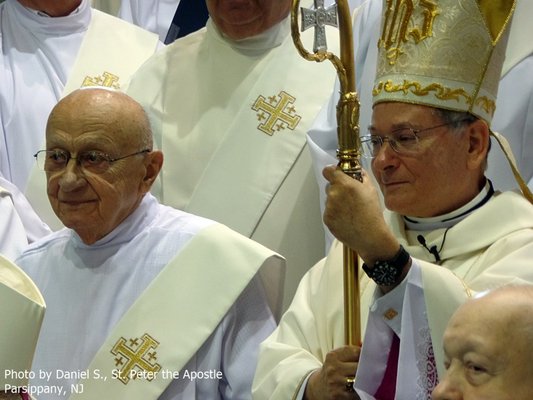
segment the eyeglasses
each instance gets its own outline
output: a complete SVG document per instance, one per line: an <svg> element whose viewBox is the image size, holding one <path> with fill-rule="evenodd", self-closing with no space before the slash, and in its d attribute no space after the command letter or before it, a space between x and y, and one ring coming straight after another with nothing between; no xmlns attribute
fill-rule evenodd
<svg viewBox="0 0 533 400"><path fill-rule="evenodd" d="M77 157L72 157L69 151L61 150L41 150L34 154L39 168L48 172L57 172L63 170L71 159L76 160L78 166L80 166L83 170L98 174L104 173L108 170L112 163L130 157L150 152L150 149L146 149L117 158L111 158L108 154L94 150L77 153Z"/></svg>
<svg viewBox="0 0 533 400"><path fill-rule="evenodd" d="M463 120L444 123L442 124L422 129L402 128L392 131L390 136L366 135L361 137L361 144L363 156L371 159L376 157L385 142L389 142L390 147L397 153L401 155L415 155L419 152L421 139L418 135L422 132L433 130L442 127L454 124L459 124L470 120L468 119L463 119Z"/></svg>

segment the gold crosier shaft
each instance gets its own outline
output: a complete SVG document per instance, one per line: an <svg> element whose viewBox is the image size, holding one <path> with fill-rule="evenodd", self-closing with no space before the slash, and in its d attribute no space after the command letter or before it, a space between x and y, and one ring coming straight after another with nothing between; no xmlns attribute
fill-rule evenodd
<svg viewBox="0 0 533 400"><path fill-rule="evenodd" d="M324 0L314 0L314 10L302 9L302 31L311 26L315 27L315 38L314 53L309 53L304 47L300 38L298 22L298 15L300 0L293 0L291 12L291 32L294 43L301 56L310 61L322 62L329 59L335 67L339 78L341 91L336 113L337 123L338 145L337 156L339 161L338 166L347 174L356 179L362 181L361 168L359 160L360 141L359 136L359 102L355 87L355 74L351 15L347 0L338 0L331 6L324 8ZM344 295L344 316L345 342L349 345L360 345L361 341L360 300L358 269L358 258L356 253L344 244L343 265ZM340 33L340 59L332 53L327 51L325 40L325 25L338 26Z"/></svg>

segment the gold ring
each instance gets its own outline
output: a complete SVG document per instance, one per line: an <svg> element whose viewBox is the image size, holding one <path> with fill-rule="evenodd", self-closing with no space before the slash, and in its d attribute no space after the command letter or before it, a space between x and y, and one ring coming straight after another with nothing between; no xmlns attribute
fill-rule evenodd
<svg viewBox="0 0 533 400"><path fill-rule="evenodd" d="M345 386L347 391L350 392L354 392L354 390L353 386L355 381L355 377L347 377L345 381Z"/></svg>

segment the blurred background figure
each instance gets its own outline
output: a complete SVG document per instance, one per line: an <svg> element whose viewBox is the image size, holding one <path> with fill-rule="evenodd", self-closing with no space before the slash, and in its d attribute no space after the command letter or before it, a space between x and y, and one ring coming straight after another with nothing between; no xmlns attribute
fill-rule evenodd
<svg viewBox="0 0 533 400"><path fill-rule="evenodd" d="M123 19L141 27L147 30L158 34L160 39L163 43L168 44L181 37L183 37L205 26L208 16L207 8L203 0L122 0L118 16Z"/></svg>
<svg viewBox="0 0 533 400"><path fill-rule="evenodd" d="M165 47L142 66L132 79L127 92L144 106L152 120L156 145L168 156L152 191L162 203L218 221L287 257L285 303L289 303L302 274L325 254L324 233L319 203L318 188L314 181L309 150L306 145L306 133L321 106L331 94L336 72L329 62L317 64L305 60L297 52L290 33L290 0L254 0L240 1L206 0L210 16L205 27ZM310 28L301 35L307 48L312 49L314 32ZM338 55L338 32L328 38L328 48ZM301 4L307 7L313 2L307 1Z"/></svg>
<svg viewBox="0 0 533 400"><path fill-rule="evenodd" d="M29 400L32 389L28 384L34 352L45 311L45 302L40 292L32 281L21 269L0 254L0 317L1 321L0 336L0 400Z"/></svg>

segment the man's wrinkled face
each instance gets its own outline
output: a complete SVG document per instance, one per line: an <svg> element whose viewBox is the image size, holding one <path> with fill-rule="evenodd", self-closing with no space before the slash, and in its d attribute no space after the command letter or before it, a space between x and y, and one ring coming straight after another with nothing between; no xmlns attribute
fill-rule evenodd
<svg viewBox="0 0 533 400"><path fill-rule="evenodd" d="M290 10L291 0L207 0L207 5L210 16L222 32L232 39L237 40L257 35L265 31L280 21L287 16Z"/></svg>
<svg viewBox="0 0 533 400"><path fill-rule="evenodd" d="M420 133L419 149L415 155L400 155L392 149L389 143L385 142L379 152L372 161L372 170L383 194L386 208L404 215L423 217L430 217L440 215L453 210L464 204L462 196L463 189L461 179L465 176L467 160L468 143L460 133L451 131L448 125ZM394 102L378 103L374 106L370 134L388 138L393 132L403 128L423 129L443 124L430 107Z"/></svg>
<svg viewBox="0 0 533 400"><path fill-rule="evenodd" d="M73 228L88 245L106 235L122 222L138 205L144 193L141 185L145 171L144 165L145 153L111 163L108 169L100 173L95 173L80 166L75 158L81 153L91 151L99 151L107 154L113 159L142 150L139 142L128 136L127 131L115 121L119 107L112 104L106 104L104 99L101 103L85 104L72 101L61 107L52 114L47 127L47 150L58 150L67 151L73 157L61 171L47 172L48 185L47 190L53 210L66 227Z"/></svg>
<svg viewBox="0 0 533 400"><path fill-rule="evenodd" d="M433 392L432 400L530 400L533 395L532 370L531 363L533 359L532 346L528 342L528 335L523 332L523 315L510 315L509 311L513 306L514 299L510 298L506 303L496 303L491 300L482 299L464 306L452 317L444 335L444 344L446 375Z"/></svg>

